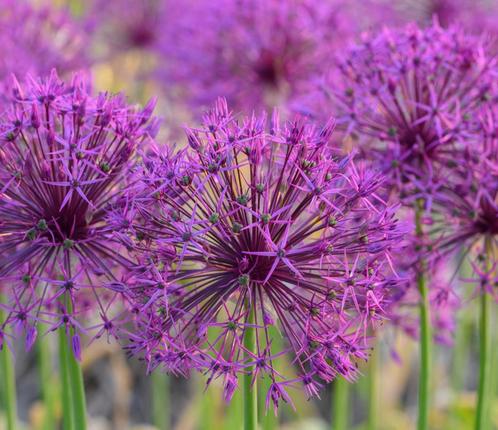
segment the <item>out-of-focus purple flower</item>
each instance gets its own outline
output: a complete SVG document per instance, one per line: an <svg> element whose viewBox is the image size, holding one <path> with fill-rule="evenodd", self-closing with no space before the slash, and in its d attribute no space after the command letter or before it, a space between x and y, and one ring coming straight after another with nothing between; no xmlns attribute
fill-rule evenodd
<svg viewBox="0 0 498 430"><path fill-rule="evenodd" d="M497 289L492 287L493 283L488 280L497 263L494 249L498 243L498 110L494 106L488 109L483 109L477 120L477 127L480 131L476 139L462 155L457 167L447 182L441 186L433 201L434 210L432 232L435 239L435 246L439 254L443 255L464 249L466 254L474 268L473 272L474 278L480 278L482 290L498 296Z"/></svg>
<svg viewBox="0 0 498 430"><path fill-rule="evenodd" d="M154 48L160 35L165 29L163 25L168 8L169 0L91 0L86 3L87 13L87 25L102 43L102 39L110 50L103 55L108 56L120 52L135 49L147 50ZM181 7L180 2L177 7Z"/></svg>
<svg viewBox="0 0 498 430"><path fill-rule="evenodd" d="M386 30L375 36L366 35L362 43L353 47L339 59L338 69L333 69L328 83L322 87L326 97L314 109L318 114L336 109L339 115L338 124L341 130L354 139L365 152L365 156L382 168L388 175L395 191L405 196L411 195L412 199L422 197L430 203L430 197L446 179L444 169L456 166L460 161L461 151L479 130L474 129L475 119L482 107L494 100L495 74L495 59L486 52L486 45L480 38L468 35L455 26L444 30L436 21L429 27L422 30L413 24L401 30Z"/></svg>
<svg viewBox="0 0 498 430"><path fill-rule="evenodd" d="M461 25L469 31L476 33L488 32L492 34L498 30L497 20L498 16L498 6L495 2L483 0L424 0L416 2L403 2L398 6L401 18L402 14L411 21L415 19L422 24L428 24L435 16L443 27L448 27L456 24Z"/></svg>
<svg viewBox="0 0 498 430"><path fill-rule="evenodd" d="M114 306L121 296L111 286L119 280L119 269L130 264L127 248L115 233L127 220L114 214L119 206L121 215L128 203L123 194L129 185L133 158L137 145L150 139L149 132L153 103L140 110L127 105L123 95L111 96L103 92L94 98L87 92L87 83L77 74L68 86L53 71L48 78L29 78L22 86L14 80L15 98L9 109L0 119L0 281L6 301L2 306L8 315L2 326L9 324L28 330L27 344L32 345L37 322L45 322L53 330L61 326L100 335L105 332L112 335L120 318L119 307ZM78 354L79 338L73 338L73 347Z"/></svg>
<svg viewBox="0 0 498 430"><path fill-rule="evenodd" d="M455 272L456 268L450 258L439 260L427 268L425 273L430 283L430 289L429 298L431 322L433 329L433 337L435 342L446 345L452 345L454 337L458 312L462 304L454 284ZM418 304L420 300L420 292L414 287L416 283L417 259L426 250L418 249L405 253L404 257L395 259L396 267L407 281L402 285L406 288L399 288L396 295L392 296L392 303L388 315L391 325L402 330L411 337L417 339L419 335L419 321Z"/></svg>
<svg viewBox="0 0 498 430"><path fill-rule="evenodd" d="M266 403L278 404L289 399L285 391L290 383L300 381L308 396L317 395L321 385L340 375L351 381L357 374L356 361L368 356L367 331L382 322L385 308L398 281L392 270L390 252L404 232L393 218L391 207L387 207L377 193L384 177L353 164L351 156L345 156L329 145L333 127L331 123L321 129L300 121L281 124L276 113L269 122L265 115L235 119L225 101L219 100L212 111L205 115L202 128L187 128L189 147L175 153L152 153L145 157L142 185L132 199L138 213L132 228L142 240L143 262L127 281L128 294L135 303L137 330L129 347L131 352L145 356L151 369L162 366L175 373L186 374L192 368L206 372L209 384L214 379L224 380L226 400L230 399L238 384L238 377L254 368L253 379L264 375L273 381ZM289 382L274 366L286 352L292 355L299 377ZM247 330L254 330L257 347L248 352L243 345ZM275 335L284 337L286 346L280 350L272 346Z"/></svg>
<svg viewBox="0 0 498 430"><path fill-rule="evenodd" d="M181 7L171 7L167 12L167 23L162 27L159 49L161 57L158 72L166 90L171 91L179 84L195 107L213 103L218 96L225 96L231 105L239 109L259 109L271 106L285 107L297 96L308 90L313 78L326 71L336 49L342 46L361 28L371 24L376 12L362 13L368 9L368 2L297 0L193 0L182 2Z"/></svg>
<svg viewBox="0 0 498 430"><path fill-rule="evenodd" d="M2 46L2 54L0 58L0 81L8 78L12 72L20 76L29 73L42 75L47 74L54 68L60 73L74 71L87 65L87 57L85 52L86 40L84 32L64 9L55 9L46 2L41 6L36 6L24 1L10 0L0 0L0 46Z"/></svg>

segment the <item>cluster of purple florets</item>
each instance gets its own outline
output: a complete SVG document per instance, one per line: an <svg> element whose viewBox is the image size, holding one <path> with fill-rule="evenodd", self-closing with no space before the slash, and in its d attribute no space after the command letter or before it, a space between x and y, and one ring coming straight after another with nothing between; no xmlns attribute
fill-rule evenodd
<svg viewBox="0 0 498 430"><path fill-rule="evenodd" d="M172 154L151 151L144 157L142 182L132 200L136 207L137 221L130 226L133 236L139 236L147 257L129 282L132 300L139 303L136 319L141 335L133 339L130 350L143 353L152 368L162 366L183 374L193 368L209 374L209 380L223 379L226 399L231 398L241 375L254 368L254 377L265 375L272 380L269 396L276 406L280 399L288 400L285 388L292 383L275 369L285 353L291 354L298 370L297 380L302 382L308 395L316 395L323 382L330 382L338 373L352 381L357 373L356 360L368 357L367 333L383 321L392 290L399 287L400 281L393 272L391 250L403 234L393 216L393 208L387 206L378 193L384 177L354 165L351 157L330 146L331 122L322 129L300 121L281 123L276 113L269 121L265 115L236 119L223 100L219 100L214 109L205 116L201 128L187 130L189 147ZM256 347L251 351L243 344L248 332L254 332ZM285 338L282 350L273 348L276 336Z"/></svg>
<svg viewBox="0 0 498 430"><path fill-rule="evenodd" d="M480 292L497 295L495 247L498 235L498 131L496 42L475 33L475 25L467 21L466 30L448 23L464 9L449 9L445 2L427 2L435 16L431 24L380 30L381 16L364 16L347 2L299 0L273 1L185 1L180 10L174 2L91 2L90 10L100 10L105 34L111 33L119 50L146 48L157 59L152 75L168 97L182 99L194 115L211 105L197 127L186 127L183 143L175 147L158 140L159 120L153 117L154 100L142 108L130 105L123 95L91 92L89 67L100 59L85 50L91 44L87 30L101 23L82 15L77 22L61 11L0 0L1 35L0 86L0 306L7 316L0 324L0 347L9 326L25 333L27 348L32 347L41 325L50 331L62 328L72 333L73 351L80 356L80 335L114 337L126 344L127 351L144 359L150 370L161 368L184 376L194 369L223 382L227 401L232 397L242 375L270 378L267 405L291 400L286 389L299 381L309 396L317 395L321 386L339 375L354 381L359 361L369 358L370 339L384 322L393 322L417 336L413 315L406 311L420 300L414 281L422 271L430 275L432 316L439 340L450 343L455 311L463 303L452 286L453 274L442 273L442 264L460 250L470 260ZM285 356L290 357L298 375L291 380L278 369ZM60 80L53 67L61 74L84 68L71 79ZM284 120L264 112L277 105Z"/></svg>

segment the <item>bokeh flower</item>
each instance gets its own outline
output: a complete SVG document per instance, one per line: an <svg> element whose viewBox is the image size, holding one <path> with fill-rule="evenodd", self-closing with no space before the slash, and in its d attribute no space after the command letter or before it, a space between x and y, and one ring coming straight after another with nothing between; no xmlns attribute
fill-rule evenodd
<svg viewBox="0 0 498 430"><path fill-rule="evenodd" d="M169 94L174 94L178 85L183 98L188 97L193 108L209 105L220 96L226 97L231 105L238 109L257 109L276 106L284 108L297 96L309 89L313 79L326 71L335 50L353 37L358 30L374 21L375 13L365 13L367 2L296 0L263 0L247 1L215 0L195 0L182 3L181 8L170 7L167 12L167 20L163 27L158 49L161 58L158 69L159 76Z"/></svg>
<svg viewBox="0 0 498 430"><path fill-rule="evenodd" d="M411 21L415 19L423 25L430 23L433 18L436 18L443 27L449 27L456 24L464 26L469 31L478 34L489 32L491 34L496 33L498 27L496 24L496 19L498 15L498 6L493 2L489 2L485 0L423 0L418 2L401 2L398 6L400 17L404 15L407 19Z"/></svg>
<svg viewBox="0 0 498 430"><path fill-rule="evenodd" d="M23 77L27 73L44 75L49 73L53 67L61 74L77 70L88 65L88 58L85 51L86 41L85 34L68 12L64 9L58 9L46 3L39 5L33 5L28 2L13 0L0 0L0 44L2 48L2 54L0 60L0 81L10 77L11 72Z"/></svg>
<svg viewBox="0 0 498 430"><path fill-rule="evenodd" d="M131 194L137 215L132 225L133 237L141 238L142 261L126 282L136 317L136 328L129 347L131 353L143 355L151 369L163 366L174 373L187 374L191 368L208 374L208 384L215 379L223 380L227 401L233 396L240 375L252 372L253 380L263 376L272 380L266 403L277 407L281 400L288 401L287 387L301 381L307 396L317 395L321 385L340 375L351 381L357 376L357 361L368 357L370 330L381 323L392 292L399 282L391 267L390 251L404 233L392 216L393 207L387 207L377 193L385 178L353 163L351 155L341 155L340 150L329 145L333 126L329 122L323 129L298 120L281 124L276 113L269 122L265 115L236 119L222 98L204 118L202 128L187 128L189 147L181 151L151 152L145 158L142 185ZM289 353L298 375L291 380L275 366ZM246 347L246 336L253 331L255 340L254 349ZM286 339L283 348L274 348L275 337Z"/></svg>
<svg viewBox="0 0 498 430"><path fill-rule="evenodd" d="M433 201L434 211L431 224L431 230L439 256L463 252L474 268L473 272L474 278L482 279L488 293L496 294L496 290L489 287L488 277L495 269L497 262L494 250L498 244L498 134L498 113L495 106L484 108L476 119L476 128L480 131L476 138L461 156L457 167L453 169L452 174L447 181L441 183Z"/></svg>
<svg viewBox="0 0 498 430"><path fill-rule="evenodd" d="M443 170L458 163L461 151L479 130L473 127L482 107L493 102L494 74L495 60L486 50L486 44L482 38L469 35L455 26L444 30L436 21L424 30L412 24L401 30L387 29L375 36L365 35L362 43L356 45L340 56L338 69L332 69L329 83L325 83L322 89L326 97L314 107L317 113L338 110L338 125L346 135L351 136L364 151L366 157L387 172L394 191L413 198L421 197L428 201L445 174Z"/></svg>
<svg viewBox="0 0 498 430"><path fill-rule="evenodd" d="M88 26L100 42L98 49L107 48L106 52L100 53L106 58L117 53L134 49L147 50L154 48L162 31L164 31L163 24L170 1L164 0L116 0L112 1L100 0L91 0L86 3L85 19Z"/></svg>
<svg viewBox="0 0 498 430"><path fill-rule="evenodd" d="M6 301L1 305L8 316L2 325L14 325L26 330L28 347L33 343L39 322L43 322L53 330L61 326L77 331L72 343L77 354L79 349L79 333L83 331L99 336L105 333L114 336L120 319L119 269L130 264L126 248L115 234L116 226L115 208L126 204L124 193L129 185L134 153L138 145L149 140L156 124L151 118L153 103L140 110L127 105L122 95L113 96L103 93L94 98L88 91L88 84L81 75L75 75L71 83L66 85L53 70L48 78L29 78L22 86L14 80L15 98L8 111L0 118L0 281Z"/></svg>

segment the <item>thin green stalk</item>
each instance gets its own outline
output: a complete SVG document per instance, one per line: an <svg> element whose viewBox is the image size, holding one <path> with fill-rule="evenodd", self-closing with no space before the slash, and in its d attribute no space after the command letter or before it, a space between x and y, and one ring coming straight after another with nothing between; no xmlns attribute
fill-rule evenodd
<svg viewBox="0 0 498 430"><path fill-rule="evenodd" d="M169 394L170 390L169 377L168 375L158 370L157 370L151 374L152 384L152 401L153 423L159 430L170 430L170 398Z"/></svg>
<svg viewBox="0 0 498 430"><path fill-rule="evenodd" d="M253 369L249 368L246 374L243 375L243 381L244 387L243 391L244 395L244 430L257 430L258 422L258 409L257 388L256 383L252 387ZM244 346L248 352L246 354L249 361L253 361L253 357L248 353L256 351L256 344L255 329L252 327L246 327L244 331ZM254 324L254 307L250 308L247 322L248 326Z"/></svg>
<svg viewBox="0 0 498 430"><path fill-rule="evenodd" d="M62 386L62 406L63 430L74 430L74 423L73 400L69 370L69 360L68 358L70 353L69 349L68 338L64 326L59 329L59 362Z"/></svg>
<svg viewBox="0 0 498 430"><path fill-rule="evenodd" d="M86 400L85 396L83 375L81 366L79 362L76 358L71 348L69 348L70 343L68 338L68 364L69 378L71 386L73 406L74 422L74 430L87 430L86 404ZM74 330L70 329L71 338L74 334ZM71 306L68 306L68 312L72 312Z"/></svg>
<svg viewBox="0 0 498 430"><path fill-rule="evenodd" d="M490 312L491 300L489 294L483 290L480 293L480 310L479 333L479 374L478 393L475 426L475 430L486 430L489 424L488 415L490 388L490 376L491 364L490 355L491 341ZM489 271L492 251L492 244L487 237L485 245Z"/></svg>
<svg viewBox="0 0 498 430"><path fill-rule="evenodd" d="M37 354L38 368L43 401L44 405L44 409L43 430L52 430L57 428L55 416L55 398L53 378L53 371L51 361L51 353L50 349L49 338L45 336L41 336L37 341ZM43 325L40 325L39 330L43 329Z"/></svg>
<svg viewBox="0 0 498 430"><path fill-rule="evenodd" d="M349 430L349 408L350 386L349 382L339 375L335 380L333 385L334 391L333 389L332 420L332 430Z"/></svg>
<svg viewBox="0 0 498 430"><path fill-rule="evenodd" d="M367 430L377 430L378 402L378 378L379 374L378 361L378 357L379 351L377 350L378 346L377 344L377 348L373 351L369 361L368 390L368 407Z"/></svg>
<svg viewBox="0 0 498 430"><path fill-rule="evenodd" d="M266 394L270 388L272 381L270 377L266 376L263 383L261 384L260 401L261 422L263 430L273 430L277 429L279 424L278 417L275 413L271 403L269 406L268 410L265 410L265 402ZM279 332L274 326L269 326L269 334L273 350L280 351L284 349L283 340ZM278 359L276 363L273 364L279 373Z"/></svg>
<svg viewBox="0 0 498 430"><path fill-rule="evenodd" d="M209 386L205 391L204 384L200 381L198 389L201 393L200 398L200 410L198 424L198 430L213 430L218 428L218 424L216 414L216 409L215 396L218 396L219 394L215 389L213 385Z"/></svg>
<svg viewBox="0 0 498 430"><path fill-rule="evenodd" d="M230 403L227 407L225 415L225 419L223 427L224 430L242 430L242 421L243 409L242 398L240 390L236 390Z"/></svg>
<svg viewBox="0 0 498 430"><path fill-rule="evenodd" d="M428 425L430 398L431 358L432 340L428 291L425 275L425 261L421 261L419 271L417 275L417 285L420 296L419 311L420 309L420 360L418 408L418 430L428 430ZM423 206L419 200L416 212L416 234L418 238L423 238L422 216Z"/></svg>
<svg viewBox="0 0 498 430"><path fill-rule="evenodd" d="M4 381L2 383L4 393L3 397L5 402L5 408L7 424L6 430L15 430L17 427L17 407L16 394L15 375L15 371L11 352L8 347L5 341L4 341L2 349L0 351L1 370ZM0 321L3 321L3 313L0 308Z"/></svg>

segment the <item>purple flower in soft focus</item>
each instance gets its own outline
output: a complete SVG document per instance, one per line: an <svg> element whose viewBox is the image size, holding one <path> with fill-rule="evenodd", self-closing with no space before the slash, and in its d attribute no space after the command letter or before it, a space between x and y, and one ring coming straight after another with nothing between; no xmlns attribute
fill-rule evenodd
<svg viewBox="0 0 498 430"><path fill-rule="evenodd" d="M450 258L439 260L426 269L426 275L430 280L430 286L429 301L431 309L431 323L434 328L433 335L435 342L446 345L452 345L456 326L456 320L461 304L454 281L456 273ZM411 337L418 339L419 335L419 323L418 304L420 300L420 292L414 287L416 283L416 271L418 270L416 258L424 253L419 249L412 249L410 253L406 251L411 248L407 247L403 256L395 259L397 269L406 281L402 286L396 290L397 295L392 295L392 303L388 314L390 325L402 330Z"/></svg>
<svg viewBox="0 0 498 430"><path fill-rule="evenodd" d="M179 85L194 107L213 103L219 95L226 97L231 105L238 109L259 109L271 106L286 108L294 98L309 90L312 80L327 70L336 49L342 46L361 28L372 23L367 19L376 16L375 12L364 13L368 8L365 2L298 0L193 0L182 2L181 7L170 7L167 12L167 20L162 29L159 44L160 61L158 65L158 73L167 91L174 92L175 85Z"/></svg>
<svg viewBox="0 0 498 430"><path fill-rule="evenodd" d="M140 110L128 106L122 95L113 96L103 93L94 98L88 93L87 84L80 75L75 75L70 85L61 82L54 70L48 78L29 79L21 86L14 80L15 98L7 112L0 117L0 281L6 301L2 306L7 311L7 319L1 325L9 324L27 330L27 346L32 345L37 322L45 322L53 330L61 326L85 332L114 335L117 323L121 320L119 305L114 306L121 298L112 286L119 280L119 269L130 264L127 252L115 230L122 228L121 219L115 216L116 207L122 213L127 204L124 194L129 185L134 153L137 145L150 139L152 103ZM73 339L76 354L79 345L79 339Z"/></svg>
<svg viewBox="0 0 498 430"><path fill-rule="evenodd" d="M94 34L101 37L108 43L109 52L105 55L111 55L131 49L153 49L160 35L164 30L163 24L168 8L169 0L90 0L87 4L87 24Z"/></svg>
<svg viewBox="0 0 498 430"><path fill-rule="evenodd" d="M151 370L161 365L175 373L187 374L191 368L208 374L208 382L221 378L225 387L225 398L229 400L238 384L238 377L254 366L254 379L264 375L273 381L266 403L290 400L285 390L290 383L301 382L308 396L317 395L322 384L331 381L339 374L352 381L357 373L356 361L368 357L367 331L381 322L392 291L399 281L392 270L390 251L404 233L377 192L383 181L383 176L354 165L352 159L329 145L333 127L331 123L321 129L300 121L281 124L276 113L269 122L265 115L236 119L228 109L225 100L219 100L212 111L205 115L202 128L187 128L189 147L177 152L153 152L145 157L142 187L132 195L137 214L133 226L134 236L140 237L143 263L128 279L129 295L135 302L137 328L129 346L131 352L145 357ZM285 353L290 353L298 373L297 379L289 381L275 369ZM247 329L255 329L257 345L256 351L245 351L243 340ZM277 336L285 338L285 345L279 350L272 343ZM248 319L254 312L254 322Z"/></svg>
<svg viewBox="0 0 498 430"><path fill-rule="evenodd" d="M496 21L498 17L498 7L496 2L484 0L423 0L416 2L402 2L399 6L400 11L410 20L415 19L422 24L428 24L435 16L444 28L457 24L462 25L469 31L480 34L484 32L495 33L498 29Z"/></svg>
<svg viewBox="0 0 498 430"><path fill-rule="evenodd" d="M86 37L84 33L66 10L53 8L47 4L40 6L34 6L28 2L13 0L0 0L0 46L2 46L2 54L0 58L0 80L7 79L12 72L22 77L27 73L46 75L54 68L60 73L74 71L87 65L87 58L85 54Z"/></svg>
<svg viewBox="0 0 498 430"><path fill-rule="evenodd" d="M335 108L339 113L338 125L341 130L356 141L365 152L365 156L387 173L394 191L401 192L402 197L423 198L430 204L430 197L444 179L443 169L458 164L461 151L479 130L474 127L475 119L483 106L491 102L496 79L494 72L495 59L487 53L485 43L479 38L466 34L456 27L443 29L435 21L432 26L422 30L413 24L401 30L387 29L375 36L366 35L362 43L353 47L339 58L338 68L331 71L330 82L325 83L323 90L326 97L315 108L316 112L330 111Z"/></svg>
<svg viewBox="0 0 498 430"><path fill-rule="evenodd" d="M443 255L464 249L474 268L474 273L483 283L482 287L488 292L496 294L496 289L488 288L492 283L487 281L490 271L490 267L496 266L497 262L494 250L498 242L498 111L495 105L491 108L482 110L477 122L480 133L478 137L462 156L457 168L453 169L453 173L445 183L441 185L433 201L434 210L433 221L433 235L436 239L435 244L437 251Z"/></svg>

